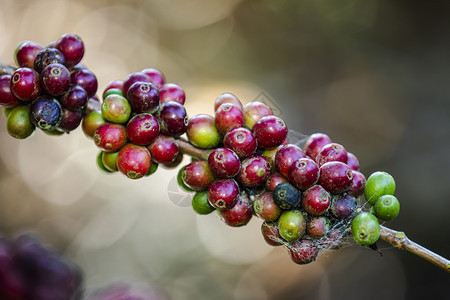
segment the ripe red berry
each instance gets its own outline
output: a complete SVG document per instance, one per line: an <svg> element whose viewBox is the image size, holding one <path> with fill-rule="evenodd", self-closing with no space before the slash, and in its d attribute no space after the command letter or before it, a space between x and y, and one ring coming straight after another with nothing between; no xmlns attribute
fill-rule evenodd
<svg viewBox="0 0 450 300"><path fill-rule="evenodd" d="M227 103L223 103L215 112L215 123L216 127L220 134L224 135L230 130L234 128L241 127L244 125L244 118L242 110L234 104Z"/></svg>
<svg viewBox="0 0 450 300"><path fill-rule="evenodd" d="M87 69L79 69L81 70L76 70L71 73L71 83L74 85L78 85L84 88L89 98L95 96L96 93L98 88L98 82L96 77L94 73Z"/></svg>
<svg viewBox="0 0 450 300"><path fill-rule="evenodd" d="M281 210L275 203L271 192L264 192L258 196L253 205L254 211L258 217L266 221L270 221L270 222L278 220L279 217L281 213Z"/></svg>
<svg viewBox="0 0 450 300"><path fill-rule="evenodd" d="M274 222L266 222L266 221L262 223L261 228L261 232L266 243L272 246L279 246L284 244L284 242L282 238L279 233L277 224Z"/></svg>
<svg viewBox="0 0 450 300"><path fill-rule="evenodd" d="M11 78L10 88L15 97L21 100L26 101L31 101L37 98L41 93L41 88L39 74L32 69L24 67L25 68L20 68L16 70L13 74Z"/></svg>
<svg viewBox="0 0 450 300"><path fill-rule="evenodd" d="M124 80L112 80L114 81L110 81L106 86L102 94L102 99L106 98L105 94L111 89L119 89L122 93L123 81ZM123 93L122 94L123 96Z"/></svg>
<svg viewBox="0 0 450 300"><path fill-rule="evenodd" d="M193 161L184 167L182 174L182 179L185 184L190 188L196 191L202 191L207 189L208 187L215 179L214 175L210 169L207 161Z"/></svg>
<svg viewBox="0 0 450 300"><path fill-rule="evenodd" d="M171 136L180 136L186 132L189 121L186 111L183 105L177 102L173 101L169 101L163 103L160 108L155 115L160 125L160 129L162 133Z"/></svg>
<svg viewBox="0 0 450 300"><path fill-rule="evenodd" d="M330 220L327 217L323 216L319 216L317 217L313 217L308 221L306 231L307 235L308 235L313 238L319 238L325 235L330 230L331 226Z"/></svg>
<svg viewBox="0 0 450 300"><path fill-rule="evenodd" d="M151 81L150 77L145 74L141 72L136 72L129 74L123 82L122 89L123 95L127 96L129 88L135 83L138 82L144 82L151 83Z"/></svg>
<svg viewBox="0 0 450 300"><path fill-rule="evenodd" d="M47 93L53 96L60 96L64 94L69 91L71 80L71 76L69 70L62 64L55 63L47 66L43 69L40 76L41 80L42 86Z"/></svg>
<svg viewBox="0 0 450 300"><path fill-rule="evenodd" d="M148 145L152 143L156 139L159 134L159 125L155 117L150 114L145 113L139 114L130 119L126 127L127 136L130 142L137 145Z"/></svg>
<svg viewBox="0 0 450 300"><path fill-rule="evenodd" d="M347 152L343 146L339 144L335 143L331 143L322 147L321 151L319 153L316 158L316 162L317 162L319 166L322 166L324 163L334 161L339 161L345 163L347 163L348 155L347 157Z"/></svg>
<svg viewBox="0 0 450 300"><path fill-rule="evenodd" d="M273 113L270 107L263 103L258 101L253 101L246 104L243 109L244 115L244 121L245 127L251 130L256 122L263 117L273 115Z"/></svg>
<svg viewBox="0 0 450 300"><path fill-rule="evenodd" d="M288 130L286 125L284 121L278 117L274 116L267 116L258 120L253 127L253 132L256 138L259 147L265 149L269 149L274 148L281 145L286 139Z"/></svg>
<svg viewBox="0 0 450 300"><path fill-rule="evenodd" d="M30 41L24 41L19 44L15 50L14 56L16 64L20 67L24 67L33 68L34 64L34 61L36 56L43 48L42 46L34 42Z"/></svg>
<svg viewBox="0 0 450 300"><path fill-rule="evenodd" d="M135 113L149 113L153 114L158 110L160 103L160 97L159 92L155 85L149 82L138 81L132 84L128 89L127 94L124 94L129 102L131 107ZM122 88L125 89L125 87Z"/></svg>
<svg viewBox="0 0 450 300"><path fill-rule="evenodd" d="M241 109L242 111L243 109L243 107L241 101L234 95L230 93L223 93L217 97L214 103L214 111L216 111L222 104L226 103L230 103L235 105Z"/></svg>
<svg viewBox="0 0 450 300"><path fill-rule="evenodd" d="M320 250L318 246L311 240L306 239L302 239L294 242L288 247L288 252L291 260L297 264L306 264L315 261L318 255Z"/></svg>
<svg viewBox="0 0 450 300"><path fill-rule="evenodd" d="M251 131L243 127L242 127L232 129L225 134L224 141L224 145L232 150L242 159L246 158L254 154L257 149L257 144L256 139Z"/></svg>
<svg viewBox="0 0 450 300"><path fill-rule="evenodd" d="M153 162L154 161L162 164L172 162L175 158L178 153L178 147L174 138L161 134L148 146Z"/></svg>
<svg viewBox="0 0 450 300"><path fill-rule="evenodd" d="M319 184L332 194L339 194L344 192L350 189L352 184L353 176L351 169L345 164L341 162L328 162L321 166L320 169Z"/></svg>
<svg viewBox="0 0 450 300"><path fill-rule="evenodd" d="M11 75L4 75L0 76L0 106L9 108L12 107L16 106L20 104L20 100L16 97L14 95L11 90L10 86L11 82Z"/></svg>
<svg viewBox="0 0 450 300"><path fill-rule="evenodd" d="M287 178L286 178L282 175L279 173L274 173L270 175L266 182L265 187L267 191L273 191L277 185L281 184L282 183L288 182Z"/></svg>
<svg viewBox="0 0 450 300"><path fill-rule="evenodd" d="M245 186L250 187L255 187L263 184L267 179L270 175L270 169L271 167L267 158L259 155L255 155L250 157L243 160L241 164L241 168L237 176L238 181Z"/></svg>
<svg viewBox="0 0 450 300"><path fill-rule="evenodd" d="M331 196L322 186L318 185L314 185L303 193L302 201L302 205L305 211L310 214L316 216L323 215L327 211L330 206L331 202Z"/></svg>
<svg viewBox="0 0 450 300"><path fill-rule="evenodd" d="M220 218L229 226L234 227L238 227L245 226L251 219L253 215L253 207L248 197L245 193L240 193L237 197L237 202L232 208L218 211Z"/></svg>
<svg viewBox="0 0 450 300"><path fill-rule="evenodd" d="M232 179L217 179L210 184L208 188L208 200L211 205L215 208L220 210L229 209L233 207L238 200L237 196L239 195L239 188L236 182Z"/></svg>
<svg viewBox="0 0 450 300"><path fill-rule="evenodd" d="M346 192L349 194L357 198L358 197L364 193L365 183L366 185L366 179L364 175L358 171L352 170L353 178L351 188Z"/></svg>
<svg viewBox="0 0 450 300"><path fill-rule="evenodd" d="M126 130L124 126L119 124L111 123L104 123L97 128L94 132L93 138L96 145L102 150L108 152L113 152L118 151L121 147L125 145L127 141Z"/></svg>
<svg viewBox="0 0 450 300"><path fill-rule="evenodd" d="M178 85L174 83L165 83L160 89L160 95L161 103L162 103L170 101L174 101L179 103L184 106L185 100L185 93L183 89Z"/></svg>
<svg viewBox="0 0 450 300"><path fill-rule="evenodd" d="M231 150L227 148L217 148L209 155L208 159L208 163L210 168L214 175L218 178L231 178L237 175L240 169L241 164L238 156Z"/></svg>
<svg viewBox="0 0 450 300"><path fill-rule="evenodd" d="M84 55L84 51L85 51L83 42L79 36L71 33L67 33L60 37L55 43L54 47L60 51L64 56L66 61L66 65L69 67L75 66L77 64L81 61Z"/></svg>
<svg viewBox="0 0 450 300"><path fill-rule="evenodd" d="M77 128L80 124L83 118L83 114L80 110L74 111L69 110L63 107L62 110L62 114L61 123L57 126L58 130L64 132L68 132L72 131Z"/></svg>
<svg viewBox="0 0 450 300"><path fill-rule="evenodd" d="M348 157L347 164L351 169L355 171L359 171L359 166L360 168L359 162L357 158L353 153L347 152Z"/></svg>
<svg viewBox="0 0 450 300"><path fill-rule="evenodd" d="M70 90L61 97L60 102L62 106L70 110L81 110L85 108L88 102L88 96L85 90L81 86L75 85L70 88Z"/></svg>
<svg viewBox="0 0 450 300"><path fill-rule="evenodd" d="M289 170L288 174L288 178L289 182L295 186L299 190L303 191L307 189L316 184L319 178L319 168L317 164L313 160L309 158L301 158L292 164Z"/></svg>
<svg viewBox="0 0 450 300"><path fill-rule="evenodd" d="M150 168L151 162L151 157L149 152L147 148L145 147L132 144L127 144L121 148L118 154L117 161L117 166L118 170L129 178L133 179L137 179L142 177L146 175Z"/></svg>
<svg viewBox="0 0 450 300"><path fill-rule="evenodd" d="M288 177L289 170L292 164L302 158L306 157L303 151L297 146L293 144L288 144L278 149L275 156L275 164L276 168L283 176Z"/></svg>
<svg viewBox="0 0 450 300"><path fill-rule="evenodd" d="M331 143L331 140L328 135L321 133L315 133L310 136L307 140L304 147L305 153L305 154L309 156L313 159L315 160L317 155L318 155L322 148L324 146Z"/></svg>
<svg viewBox="0 0 450 300"><path fill-rule="evenodd" d="M163 86L165 82L165 78L163 73L159 70L152 68L147 68L141 71L141 72L149 77L152 84L153 83L159 90Z"/></svg>

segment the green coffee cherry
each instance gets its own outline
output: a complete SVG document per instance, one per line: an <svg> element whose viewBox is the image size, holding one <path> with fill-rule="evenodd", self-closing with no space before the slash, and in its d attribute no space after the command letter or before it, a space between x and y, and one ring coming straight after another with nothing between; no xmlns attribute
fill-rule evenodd
<svg viewBox="0 0 450 300"><path fill-rule="evenodd" d="M7 122L7 132L13 137L17 139L24 139L28 137L35 132L35 126L31 122L29 118L29 112L28 107L23 105L19 105L14 108L8 115Z"/></svg>
<svg viewBox="0 0 450 300"><path fill-rule="evenodd" d="M379 197L375 203L374 208L374 214L380 219L386 221L390 221L397 217L399 213L400 209L400 204L398 200L395 196L391 195L385 195L380 197Z"/></svg>
<svg viewBox="0 0 450 300"><path fill-rule="evenodd" d="M183 172L186 166L184 166L178 171L177 178L177 182L180 188L184 191L189 192L193 192L194 190L190 188L184 183L183 178Z"/></svg>
<svg viewBox="0 0 450 300"><path fill-rule="evenodd" d="M380 233L380 226L377 218L373 214L366 212L362 212L356 216L353 220L351 225L352 233L354 240L359 244L364 246L368 246L373 244L379 239Z"/></svg>
<svg viewBox="0 0 450 300"><path fill-rule="evenodd" d="M192 207L196 213L201 215L205 215L209 214L215 210L215 208L211 206L208 200L207 191L202 191L195 193L195 194L192 200Z"/></svg>
<svg viewBox="0 0 450 300"><path fill-rule="evenodd" d="M395 191L395 182L393 177L389 174L385 172L378 171L371 174L367 180L364 191L365 199L373 206L378 198L384 195L393 195Z"/></svg>
<svg viewBox="0 0 450 300"><path fill-rule="evenodd" d="M290 242L294 241L300 238L304 235L306 228L306 221L303 213L298 210L289 210L291 211L286 211L282 213L278 221L278 230L281 237L287 241Z"/></svg>

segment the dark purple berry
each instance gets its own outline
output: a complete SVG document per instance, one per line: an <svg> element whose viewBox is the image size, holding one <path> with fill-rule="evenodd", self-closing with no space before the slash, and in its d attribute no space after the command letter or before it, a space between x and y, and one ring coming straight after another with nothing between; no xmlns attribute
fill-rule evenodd
<svg viewBox="0 0 450 300"><path fill-rule="evenodd" d="M36 72L41 73L44 68L49 65L54 63L65 64L65 58L64 56L58 49L54 48L44 48L44 49L40 51L37 53L35 58L33 67Z"/></svg>
<svg viewBox="0 0 450 300"><path fill-rule="evenodd" d="M210 168L214 175L218 178L231 178L237 175L240 169L241 164L238 156L231 150L227 148L217 148L209 155L208 162Z"/></svg>
<svg viewBox="0 0 450 300"><path fill-rule="evenodd" d="M322 166L324 163L334 161L339 161L345 163L347 163L348 155L347 157L347 152L343 146L339 144L335 143L331 143L322 147L321 151L319 153L316 158L316 161L319 166Z"/></svg>
<svg viewBox="0 0 450 300"><path fill-rule="evenodd" d="M355 197L358 197L364 193L365 183L366 185L366 179L364 175L358 171L352 170L353 178L351 188L346 192L349 194Z"/></svg>
<svg viewBox="0 0 450 300"><path fill-rule="evenodd" d="M94 96L96 93L98 88L98 84L97 79L94 73L87 69L81 69L73 72L72 71L71 78L71 83L74 85L78 85L84 88L89 98Z"/></svg>
<svg viewBox="0 0 450 300"><path fill-rule="evenodd" d="M101 111L101 104L102 104L98 98L98 97L95 96L93 97L88 98L87 103L84 109L83 110L84 114L88 114L91 112L97 111Z"/></svg>
<svg viewBox="0 0 450 300"><path fill-rule="evenodd" d="M30 105L29 108L30 119L33 124L41 129L46 130L50 130L57 127L60 123L62 119L62 108L60 104L57 100L46 95L43 95L34 100Z"/></svg>
<svg viewBox="0 0 450 300"><path fill-rule="evenodd" d="M224 141L224 145L232 150L242 159L246 158L254 154L257 149L257 144L256 139L251 131L243 127L242 127L232 129L225 134Z"/></svg>
<svg viewBox="0 0 450 300"><path fill-rule="evenodd" d="M319 178L319 168L317 164L313 160L309 158L301 158L292 164L289 170L288 174L288 178L289 182L295 186L299 190L303 191L307 189L316 184Z"/></svg>
<svg viewBox="0 0 450 300"><path fill-rule="evenodd" d="M67 33L60 37L55 43L54 47L58 49L64 56L66 61L66 65L69 67L75 66L77 64L81 61L84 55L84 51L85 51L83 42L79 36L71 33Z"/></svg>
<svg viewBox="0 0 450 300"><path fill-rule="evenodd" d="M41 88L39 76L37 72L32 69L28 68L18 68L13 74L11 78L10 87L11 91L15 97L21 100L26 101L32 101L38 97L41 93Z"/></svg>
<svg viewBox="0 0 450 300"><path fill-rule="evenodd" d="M263 184L267 179L270 175L270 171L271 167L267 158L259 155L255 155L250 157L243 160L241 164L241 168L237 176L238 181L245 186L250 187L255 187Z"/></svg>
<svg viewBox="0 0 450 300"><path fill-rule="evenodd" d="M189 121L186 111L183 105L177 102L173 101L169 101L163 103L160 108L156 114L162 133L171 136L180 136L186 132Z"/></svg>
<svg viewBox="0 0 450 300"><path fill-rule="evenodd" d="M253 215L253 207L247 195L241 192L237 197L237 202L232 208L218 211L220 218L228 225L232 227L240 227L246 225L251 219Z"/></svg>
<svg viewBox="0 0 450 300"><path fill-rule="evenodd" d="M215 208L220 210L229 209L233 207L238 200L239 188L236 182L232 179L217 179L210 184L208 188L208 200L211 205Z"/></svg>
<svg viewBox="0 0 450 300"><path fill-rule="evenodd" d="M69 91L71 80L71 76L69 70L62 64L55 63L47 66L42 70L41 75L41 79L42 85L45 91L49 94L53 96L60 96L64 94Z"/></svg>
<svg viewBox="0 0 450 300"><path fill-rule="evenodd" d="M185 93L183 89L181 87L174 83L165 83L160 89L160 95L161 103L164 103L170 101L174 101L179 103L184 106L185 100Z"/></svg>
<svg viewBox="0 0 450 300"><path fill-rule="evenodd" d="M130 142L137 145L148 145L152 143L156 139L159 134L159 125L155 117L150 114L145 113L139 114L130 119L126 127L127 136Z"/></svg>
<svg viewBox="0 0 450 300"><path fill-rule="evenodd" d="M289 255L292 261L298 264L307 264L316 260L320 250L318 246L312 241L307 239L302 239L297 241L296 241L289 245L288 250Z"/></svg>
<svg viewBox="0 0 450 300"><path fill-rule="evenodd" d="M70 88L68 92L63 95L60 100L60 102L62 106L70 110L81 110L85 108L88 102L88 96L85 90L81 86L75 85Z"/></svg>
<svg viewBox="0 0 450 300"><path fill-rule="evenodd" d="M328 135L321 133L315 133L310 136L307 140L304 147L305 154L309 156L313 159L315 160L317 155L318 155L322 148L324 146L331 143L331 140Z"/></svg>
<svg viewBox="0 0 450 300"><path fill-rule="evenodd" d="M331 196L323 187L318 185L314 185L303 193L302 202L302 206L306 212L312 215L317 216L322 215L329 209L331 202Z"/></svg>
<svg viewBox="0 0 450 300"><path fill-rule="evenodd" d="M0 106L10 108L16 106L20 104L20 100L13 94L10 87L11 83L11 75L3 75L1 76L0 77Z"/></svg>
<svg viewBox="0 0 450 300"><path fill-rule="evenodd" d="M278 205L277 206L284 210L288 210L297 208L301 202L302 199L301 194L295 187L290 184L289 182L279 184L272 192L274 202Z"/></svg>
<svg viewBox="0 0 450 300"><path fill-rule="evenodd" d="M285 140L287 136L288 129L285 123L281 118L274 116L267 116L258 120L253 127L253 132L256 138L259 147L265 149L269 149L277 147L281 145Z"/></svg>
<svg viewBox="0 0 450 300"><path fill-rule="evenodd" d="M275 156L275 164L277 171L283 175L283 176L288 177L290 166L295 162L302 158L306 157L303 151L297 146L293 144L288 144L278 149Z"/></svg>
<svg viewBox="0 0 450 300"><path fill-rule="evenodd" d="M134 112L139 113L149 113L153 114L157 111L160 105L160 97L159 92L155 85L149 82L138 81L132 84L128 89L128 93L125 94Z"/></svg>
<svg viewBox="0 0 450 300"><path fill-rule="evenodd" d="M336 219L340 220L348 218L352 216L355 212L357 208L357 202L355 198L351 195L344 193L345 194L336 195L332 197L332 202L329 211L331 216Z"/></svg>
<svg viewBox="0 0 450 300"><path fill-rule="evenodd" d="M344 163L335 161L326 163L320 167L320 174L318 183L328 191L332 194L339 194L344 192L350 189L352 184L353 179L353 175L351 169Z"/></svg>
<svg viewBox="0 0 450 300"><path fill-rule="evenodd" d="M227 103L223 103L215 112L215 123L216 127L220 134L224 135L230 130L234 128L242 127L244 124L244 118L242 110L237 106L233 104Z"/></svg>
<svg viewBox="0 0 450 300"><path fill-rule="evenodd" d="M150 77L145 74L141 72L136 72L128 75L126 79L123 82L122 89L123 95L127 96L129 88L135 83L138 82L144 82L151 83L151 81Z"/></svg>
<svg viewBox="0 0 450 300"><path fill-rule="evenodd" d="M77 128L80 124L83 118L83 114L80 110L76 111L72 111L67 109L63 107L62 110L63 111L62 116L61 122L58 127L58 130L65 132L69 132Z"/></svg>

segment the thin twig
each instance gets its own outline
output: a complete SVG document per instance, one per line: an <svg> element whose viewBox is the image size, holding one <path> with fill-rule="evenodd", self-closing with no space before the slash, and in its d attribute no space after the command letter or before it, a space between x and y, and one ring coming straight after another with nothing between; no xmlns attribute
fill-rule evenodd
<svg viewBox="0 0 450 300"><path fill-rule="evenodd" d="M208 150L198 148L194 146L186 140L179 137L176 141L179 148L183 153L195 158L202 160L207 160L210 154L213 150L208 149Z"/></svg>
<svg viewBox="0 0 450 300"><path fill-rule="evenodd" d="M15 72L16 68L2 62L0 62L0 75L11 75Z"/></svg>
<svg viewBox="0 0 450 300"><path fill-rule="evenodd" d="M406 250L420 257L449 272L450 272L450 261L443 257L408 239L404 232L395 231L384 226L381 226L380 235L381 239L382 239L389 243L396 248L402 250Z"/></svg>

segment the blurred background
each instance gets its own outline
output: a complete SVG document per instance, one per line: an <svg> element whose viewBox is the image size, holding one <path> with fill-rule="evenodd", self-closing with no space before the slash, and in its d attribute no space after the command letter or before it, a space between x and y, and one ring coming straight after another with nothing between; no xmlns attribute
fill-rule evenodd
<svg viewBox="0 0 450 300"><path fill-rule="evenodd" d="M189 0L140 0L54 1L0 0L0 61L13 65L14 48L22 41L30 39L45 46L67 32L79 34L87 47L83 61L98 77L100 92L110 80L125 78L128 74L149 67L159 68L165 75L167 82L177 83L185 89L187 114L212 113L214 100L222 92L233 92L244 104L257 98L273 105L290 128L304 134L323 132L358 156L362 172L367 176L378 169L390 172L396 180L401 209L400 217L385 225L405 232L411 239L446 257L450 257L450 198L450 83L450 5L447 1L323 0ZM83 269L87 292L116 281L141 282L166 290L173 299L362 299L406 299L441 298L448 293L449 276L446 272L409 253L398 250L380 241L383 256L350 242L344 249L324 254L315 263L304 266L292 264L285 250L266 245L260 234L260 220L253 220L244 228L229 228L215 216L196 216L183 197L174 201L173 194L180 195L173 184L176 171L159 169L156 176L134 181L119 174L107 175L97 169L95 161L97 150L92 140L87 139L80 129L62 137L47 136L41 132L24 141L13 140L6 132L6 118L0 114L0 232L9 237L28 230L36 232L43 241L54 246Z"/></svg>

